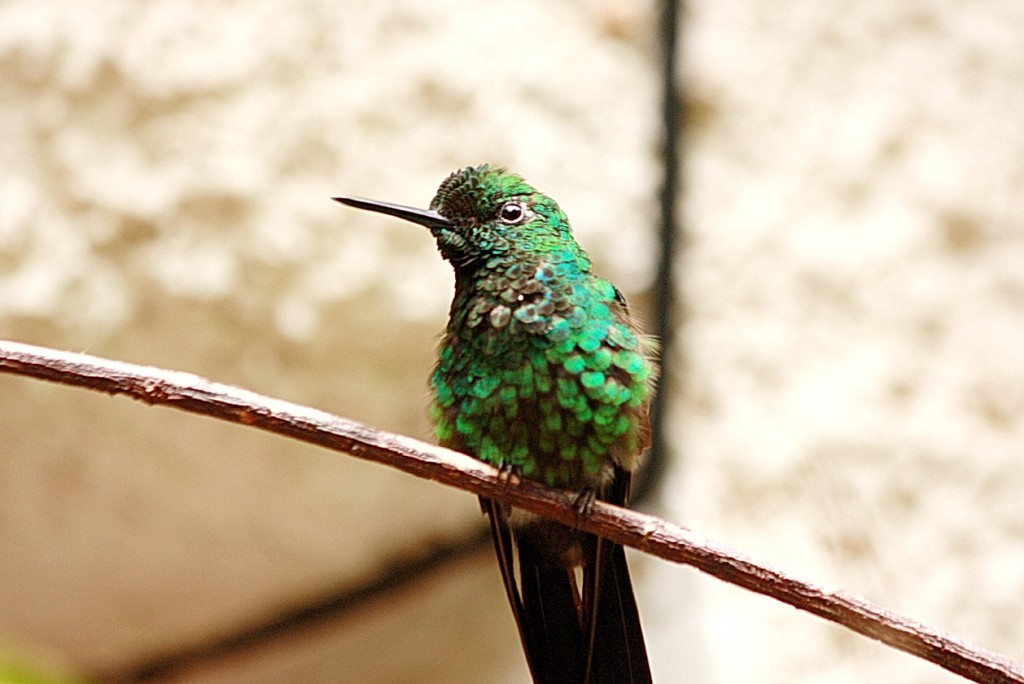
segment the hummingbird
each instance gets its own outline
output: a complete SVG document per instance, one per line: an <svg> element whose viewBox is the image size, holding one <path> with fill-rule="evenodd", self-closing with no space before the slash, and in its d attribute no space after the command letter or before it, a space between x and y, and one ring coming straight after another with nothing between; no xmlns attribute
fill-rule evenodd
<svg viewBox="0 0 1024 684"><path fill-rule="evenodd" d="M454 268L455 292L430 383L433 396L429 411L439 443L496 466L511 481L524 478L573 492L579 513L585 516L595 499L627 506L631 477L650 442L648 413L657 373L654 342L642 334L621 293L612 283L592 273L590 259L574 237L568 219L553 199L505 169L485 164L458 169L442 182L427 210L344 195L332 198L346 205L396 217L428 228L442 256ZM531 674L537 684L638 684L652 681L640 619L622 546L481 496L480 504L489 521L505 590L512 608Z"/></svg>

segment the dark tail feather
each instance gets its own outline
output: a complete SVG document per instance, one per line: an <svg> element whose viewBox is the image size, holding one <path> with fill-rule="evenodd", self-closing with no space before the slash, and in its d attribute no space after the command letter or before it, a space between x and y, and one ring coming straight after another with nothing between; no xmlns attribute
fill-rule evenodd
<svg viewBox="0 0 1024 684"><path fill-rule="evenodd" d="M584 570L584 623L587 628L588 639L586 677L587 684L650 684L652 680L640 619L623 547L602 538L592 538L594 544L593 563ZM617 468L616 475L604 497L609 502L624 506L628 504L631 474Z"/></svg>
<svg viewBox="0 0 1024 684"><path fill-rule="evenodd" d="M481 498L482 507L490 519L493 539L506 592L516 620L527 661L535 684L648 684L652 682L640 621L623 548L617 544L582 534L585 552L592 560L584 566L582 603L577 589L574 570L555 565L536 544L543 542L532 535L522 535L510 527L496 502Z"/></svg>
<svg viewBox="0 0 1024 684"><path fill-rule="evenodd" d="M509 527L496 502L481 498L482 507L490 519L492 535L506 592L515 618L530 671L535 684L584 684L585 655L584 640L579 617L578 596L572 571L546 564L531 544L523 542ZM517 586L513 562L517 555L519 566L519 582Z"/></svg>
<svg viewBox="0 0 1024 684"><path fill-rule="evenodd" d="M589 642L586 684L650 684L652 679L639 617L623 547L599 538L593 571L596 582L585 581L585 587L593 586L593 600L587 602L593 612L589 626Z"/></svg>
<svg viewBox="0 0 1024 684"><path fill-rule="evenodd" d="M554 566L537 554L531 543L518 538L520 580L524 609L525 644L536 684L584 684L585 656L585 643L579 616L579 601L573 570Z"/></svg>
<svg viewBox="0 0 1024 684"><path fill-rule="evenodd" d="M493 542L497 557L505 591L514 615L521 640L525 649L527 642L527 638L524 629L522 617L524 610L518 587L516 583L513 563L514 555L510 529L501 516L495 501L481 497L480 502L482 509L489 519ZM531 664L531 673L533 668Z"/></svg>

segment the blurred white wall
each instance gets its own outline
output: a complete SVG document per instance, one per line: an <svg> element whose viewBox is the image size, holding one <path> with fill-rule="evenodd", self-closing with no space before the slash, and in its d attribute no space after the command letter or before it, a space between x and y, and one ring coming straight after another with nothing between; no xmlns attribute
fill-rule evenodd
<svg viewBox="0 0 1024 684"><path fill-rule="evenodd" d="M0 337L200 373L426 439L425 381L447 309L451 278L425 231L330 203L339 191L424 206L445 174L485 160L514 168L560 201L603 273L642 306L652 278L657 162L657 6L649 2L391 3L6 0L0 14ZM961 3L801 2L779 3L689 2L681 53L687 109L681 338L670 395L675 467L652 509L810 580L841 587L1015 658L1023 658L1024 454L1024 110L1024 7L1015 0ZM137 657L201 640L333 585L354 581L395 554L478 523L473 497L335 455L170 411L10 377L0 381L0 650L42 655L84 672L109 671ZM181 675L191 681L520 682L527 676L492 561L485 556L364 615ZM952 675L790 609L682 568L634 556L655 671L662 682L954 682Z"/></svg>

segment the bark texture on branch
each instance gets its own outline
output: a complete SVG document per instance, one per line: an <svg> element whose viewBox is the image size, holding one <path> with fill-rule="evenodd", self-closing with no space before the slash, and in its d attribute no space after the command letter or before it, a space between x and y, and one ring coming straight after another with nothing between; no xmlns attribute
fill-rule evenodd
<svg viewBox="0 0 1024 684"><path fill-rule="evenodd" d="M132 398L247 425L388 465L405 472L504 502L605 537L663 559L692 566L719 579L781 601L933 663L975 682L1024 684L1024 666L841 591L831 591L786 574L660 518L596 501L591 515L581 519L576 513L573 495L526 481L511 483L490 466L467 455L382 431L321 411L208 380L197 375L125 363L0 340L0 371Z"/></svg>

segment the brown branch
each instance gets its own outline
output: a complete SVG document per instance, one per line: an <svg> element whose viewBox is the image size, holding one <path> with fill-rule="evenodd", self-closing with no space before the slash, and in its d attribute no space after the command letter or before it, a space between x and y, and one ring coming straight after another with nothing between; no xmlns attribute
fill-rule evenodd
<svg viewBox="0 0 1024 684"><path fill-rule="evenodd" d="M841 591L830 591L790 576L657 517L596 502L591 515L581 519L576 514L572 495L525 481L510 486L495 469L466 455L379 430L313 409L211 381L192 374L152 368L20 344L0 341L0 371L114 394L124 394L149 404L163 404L280 434L387 465L415 475L495 499L602 536L666 560L690 565L722 580L770 597L927 660L975 682L1024 684L1024 665L987 651Z"/></svg>

